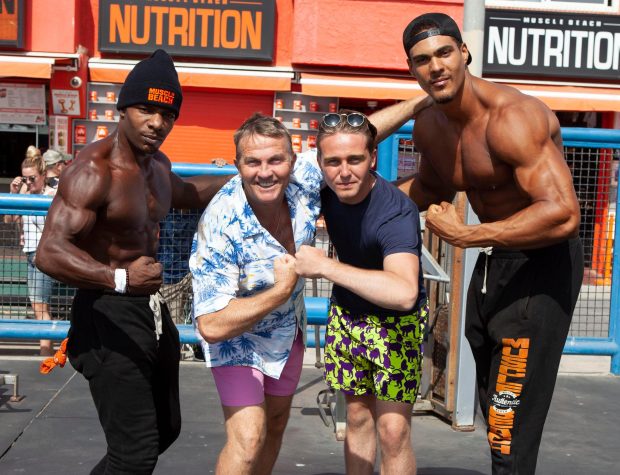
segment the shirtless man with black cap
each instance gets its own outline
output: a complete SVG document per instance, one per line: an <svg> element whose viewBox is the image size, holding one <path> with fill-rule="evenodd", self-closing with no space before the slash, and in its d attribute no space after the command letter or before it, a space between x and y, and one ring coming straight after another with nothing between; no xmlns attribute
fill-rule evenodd
<svg viewBox="0 0 620 475"><path fill-rule="evenodd" d="M480 403L486 419L494 474L534 474L543 427L553 392L561 355L580 288L583 271L582 247L578 237L580 215L569 169L564 160L559 124L555 116L543 103L512 88L492 83L470 75L467 66L472 59L455 22L445 14L431 13L415 18L404 30L403 43L411 73L430 97L428 107L417 115L414 131L414 143L423 156L417 180L406 180L401 187L416 203L421 211L427 209L426 226L450 244L464 248L476 247L483 250L475 266L468 294L465 332L475 356ZM409 118L411 111L402 103L373 115L371 119L383 136ZM464 191L481 222L476 225L465 225L451 203L457 191Z"/></svg>
<svg viewBox="0 0 620 475"><path fill-rule="evenodd" d="M49 212L35 263L41 270L59 280L78 288L73 305L67 350L72 366L88 380L91 392L108 445L107 453L91 473L112 474L151 474L159 456L179 436L181 420L180 416L178 374L180 351L178 334L165 305L156 294L162 282L162 266L155 260L158 244L158 224L171 208L203 208L226 180L222 177L198 177L183 181L171 171L171 162L159 149L178 117L182 101L182 91L172 59L164 50L158 50L150 57L138 63L129 74L120 92L117 105L121 115L117 130L107 137L86 147L65 173Z"/></svg>

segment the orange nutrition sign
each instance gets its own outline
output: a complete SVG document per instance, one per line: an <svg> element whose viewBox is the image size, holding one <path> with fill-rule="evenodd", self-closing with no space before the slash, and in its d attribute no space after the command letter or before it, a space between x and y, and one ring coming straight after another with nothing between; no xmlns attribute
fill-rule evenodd
<svg viewBox="0 0 620 475"><path fill-rule="evenodd" d="M23 37L23 0L0 0L0 46L10 46L20 48L22 47Z"/></svg>
<svg viewBox="0 0 620 475"><path fill-rule="evenodd" d="M163 48L173 55L270 61L273 57L275 30L275 2L271 0L131 0L99 0L99 50L106 52L149 52L157 48Z"/></svg>

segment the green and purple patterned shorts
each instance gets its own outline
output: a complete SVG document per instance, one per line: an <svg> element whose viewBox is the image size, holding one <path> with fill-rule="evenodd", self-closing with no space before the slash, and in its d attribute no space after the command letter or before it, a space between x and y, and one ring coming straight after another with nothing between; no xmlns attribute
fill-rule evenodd
<svg viewBox="0 0 620 475"><path fill-rule="evenodd" d="M420 383L424 333L428 315L428 308L425 301L418 311L410 315L393 317L382 317L367 314L353 315L347 310L331 303L326 334L325 351L325 380L330 387L352 395L375 395L379 400L415 403Z"/></svg>

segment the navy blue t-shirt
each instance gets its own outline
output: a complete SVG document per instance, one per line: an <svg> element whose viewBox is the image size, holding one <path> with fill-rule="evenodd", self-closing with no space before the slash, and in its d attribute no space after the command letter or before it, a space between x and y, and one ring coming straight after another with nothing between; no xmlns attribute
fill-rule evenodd
<svg viewBox="0 0 620 475"><path fill-rule="evenodd" d="M397 188L372 171L377 180L369 194L362 202L352 205L341 203L336 195L328 186L321 191L322 210L330 239L334 245L340 261L358 268L377 270L383 270L383 261L385 256L396 253L412 253L420 257L422 253L422 245L418 207ZM331 299L338 305L358 314L373 314L383 316L400 316L410 314L418 309L419 303L426 299L420 260L418 299L414 307L408 311L399 311L380 307L344 288L334 284ZM382 289L387 293L391 289Z"/></svg>

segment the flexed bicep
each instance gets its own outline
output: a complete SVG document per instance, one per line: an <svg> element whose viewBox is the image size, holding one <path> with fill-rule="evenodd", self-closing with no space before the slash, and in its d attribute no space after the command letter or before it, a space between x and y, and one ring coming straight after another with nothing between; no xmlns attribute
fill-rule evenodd
<svg viewBox="0 0 620 475"><path fill-rule="evenodd" d="M579 207L570 171L564 159L561 146L556 139L556 134L559 129L555 116L541 103L534 99L524 99L525 104L520 103L505 109L489 129L487 137L491 153L512 167L515 184L530 204L504 220L492 224L502 229L501 233L496 229L488 232L498 234L496 238L503 246L539 247L541 243L550 244L577 235L580 220ZM506 127L510 125L510 133L506 133Z"/></svg>
<svg viewBox="0 0 620 475"><path fill-rule="evenodd" d="M49 275L63 282L85 288L114 288L113 270L106 265L99 262L77 245L78 242L86 240L91 233L96 223L98 214L106 202L110 186L110 174L106 167L85 161L72 166L69 173L63 176L59 189L50 207L37 253L37 267Z"/></svg>
<svg viewBox="0 0 620 475"><path fill-rule="evenodd" d="M579 207L569 167L564 158L562 149L555 136L559 133L559 125L555 116L543 106L534 101L526 110L520 106L504 112L504 120L513 125L510 134L503 133L491 138L493 148L513 169L516 183L519 188L530 200L532 204L541 203L557 222L570 221L572 216L579 213Z"/></svg>

